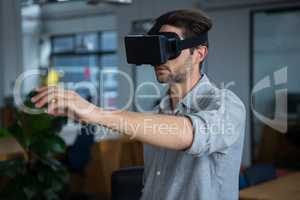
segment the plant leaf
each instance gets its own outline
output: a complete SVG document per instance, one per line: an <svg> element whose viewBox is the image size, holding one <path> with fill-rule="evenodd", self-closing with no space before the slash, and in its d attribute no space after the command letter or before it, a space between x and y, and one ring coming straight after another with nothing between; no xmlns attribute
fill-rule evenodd
<svg viewBox="0 0 300 200"><path fill-rule="evenodd" d="M3 138L12 137L12 135L7 129L1 128L0 129L0 139Z"/></svg>
<svg viewBox="0 0 300 200"><path fill-rule="evenodd" d="M15 123L15 124L10 127L9 126L9 131L22 147L26 150L28 148L30 141L31 140L27 137L26 136L23 131L22 127L17 123Z"/></svg>
<svg viewBox="0 0 300 200"><path fill-rule="evenodd" d="M19 159L15 160L1 161L0 164L0 175L8 177L13 178L19 175L24 173L25 169L25 162L23 160Z"/></svg>
<svg viewBox="0 0 300 200"><path fill-rule="evenodd" d="M32 145L29 147L31 151L35 152L37 154L42 157L47 157L56 155L64 152L66 147L64 140L57 135L55 134L47 133L37 135L36 137L32 138Z"/></svg>

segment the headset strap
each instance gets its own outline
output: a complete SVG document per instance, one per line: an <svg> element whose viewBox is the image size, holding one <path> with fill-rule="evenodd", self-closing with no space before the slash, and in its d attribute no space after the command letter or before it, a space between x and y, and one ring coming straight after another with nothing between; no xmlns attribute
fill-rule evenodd
<svg viewBox="0 0 300 200"><path fill-rule="evenodd" d="M182 50L195 47L204 43L204 42L208 42L208 34L209 33L206 32L202 33L198 36L189 38L182 40L181 39L178 43L180 51L181 50Z"/></svg>

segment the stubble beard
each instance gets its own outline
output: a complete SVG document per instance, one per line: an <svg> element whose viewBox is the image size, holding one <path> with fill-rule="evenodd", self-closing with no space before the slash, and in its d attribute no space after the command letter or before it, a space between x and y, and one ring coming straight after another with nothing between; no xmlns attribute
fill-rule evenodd
<svg viewBox="0 0 300 200"><path fill-rule="evenodd" d="M162 79L159 78L159 76L157 76L157 79L159 83L165 83L169 84L180 83L184 82L190 77L192 72L193 72L193 66L191 60L192 59L187 59L185 63L180 67L179 68L178 70L173 73L168 74L168 76L166 78Z"/></svg>

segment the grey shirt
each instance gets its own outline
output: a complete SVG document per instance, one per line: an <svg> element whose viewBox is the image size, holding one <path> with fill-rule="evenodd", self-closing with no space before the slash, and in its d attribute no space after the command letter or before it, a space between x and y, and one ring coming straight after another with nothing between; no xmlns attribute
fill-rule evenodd
<svg viewBox="0 0 300 200"><path fill-rule="evenodd" d="M187 149L181 151L168 149L146 144L144 146L144 184L142 200L234 200L238 199L238 181L245 129L246 113L244 105L241 101L234 93L227 89L220 89L215 86L209 81L208 77L204 74L198 82L188 94L177 104L176 108L173 112L170 107L169 94L162 98L160 104L154 108L155 113L168 114L188 117L193 125L194 135L192 146Z"/></svg>

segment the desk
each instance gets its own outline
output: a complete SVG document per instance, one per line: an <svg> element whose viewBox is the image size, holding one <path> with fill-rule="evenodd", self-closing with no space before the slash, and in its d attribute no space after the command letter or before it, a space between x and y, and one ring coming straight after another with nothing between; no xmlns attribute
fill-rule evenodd
<svg viewBox="0 0 300 200"><path fill-rule="evenodd" d="M6 138L4 139L0 139L0 161L3 161L11 159L17 157L24 157L25 154L23 149L22 148L15 139L11 138Z"/></svg>
<svg viewBox="0 0 300 200"><path fill-rule="evenodd" d="M278 178L274 180L254 186L245 189L241 191L240 192L240 200L279 200L300 199L300 172L296 173L293 173L283 177Z"/></svg>

